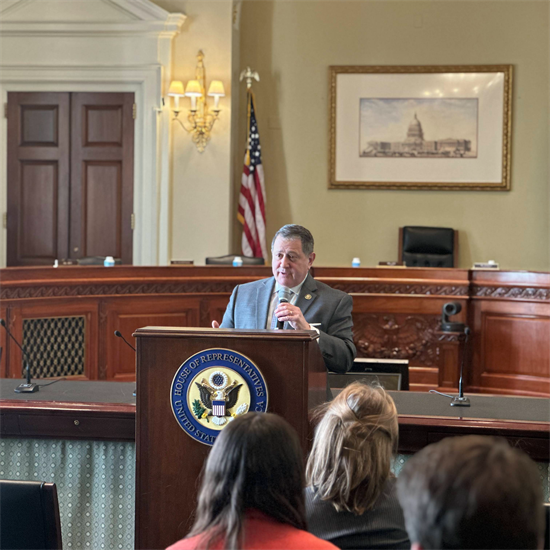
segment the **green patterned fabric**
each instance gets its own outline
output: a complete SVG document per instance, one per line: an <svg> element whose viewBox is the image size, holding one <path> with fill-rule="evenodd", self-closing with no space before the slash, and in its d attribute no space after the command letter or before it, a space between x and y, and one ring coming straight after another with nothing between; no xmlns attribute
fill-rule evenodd
<svg viewBox="0 0 550 550"><path fill-rule="evenodd" d="M107 549L119 550L134 548L135 472L135 443L119 442L37 439L1 439L0 444L0 478L18 480L36 480L56 483L58 493L64 549Z"/></svg>
<svg viewBox="0 0 550 550"><path fill-rule="evenodd" d="M0 439L0 479L37 480L57 483L63 540L63 548L68 549L115 550L130 549L134 548L135 486L135 444L130 442L78 441L42 439ZM550 469L549 463L537 463L543 488L545 501L549 503ZM393 465L393 471L397 476L411 455L396 455Z"/></svg>

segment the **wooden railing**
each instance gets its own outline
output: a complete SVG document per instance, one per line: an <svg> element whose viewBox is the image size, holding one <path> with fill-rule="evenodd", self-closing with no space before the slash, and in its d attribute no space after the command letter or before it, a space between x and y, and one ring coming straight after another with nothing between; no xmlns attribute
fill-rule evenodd
<svg viewBox="0 0 550 550"><path fill-rule="evenodd" d="M446 302L455 301L462 303L462 311L455 319L471 326L471 333L465 364L465 378L468 391L550 397L550 274L526 272L492 272L451 269L392 268L345 268L313 267L314 278L353 295L354 337L359 356L409 359L411 390L425 390L435 388L450 390L456 388L461 348L457 334L440 333L441 309ZM25 343L35 374L58 377L61 363L76 364L78 359L70 355L80 353L81 370L73 370L70 376L76 379L130 381L135 379L135 355L113 332L118 329L128 340L137 328L145 326L210 326L212 319L221 320L230 294L235 285L270 276L270 267L179 266L161 267L70 267L56 268L8 268L0 270L0 314L16 338ZM0 377L21 377L21 353L1 330L0 343L4 351L0 365ZM77 322L65 323L62 318L83 318ZM60 344L65 355L60 359Z"/></svg>

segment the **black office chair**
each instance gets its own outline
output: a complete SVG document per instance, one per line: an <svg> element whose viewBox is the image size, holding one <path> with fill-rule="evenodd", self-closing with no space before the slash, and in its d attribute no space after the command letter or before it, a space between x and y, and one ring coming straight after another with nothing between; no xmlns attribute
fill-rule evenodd
<svg viewBox="0 0 550 550"><path fill-rule="evenodd" d="M207 257L205 261L206 265L232 265L235 257L241 257L243 265L265 265L264 258L252 257L248 257L242 256L238 254L229 254L224 256L212 257Z"/></svg>
<svg viewBox="0 0 550 550"><path fill-rule="evenodd" d="M402 261L408 267L437 267L450 268L455 267L458 263L458 231L450 228L411 226L406 226L399 229L399 261Z"/></svg>
<svg viewBox="0 0 550 550"><path fill-rule="evenodd" d="M34 549L62 549L62 537L56 484L37 481L22 481L0 480L0 548L13 550Z"/></svg>

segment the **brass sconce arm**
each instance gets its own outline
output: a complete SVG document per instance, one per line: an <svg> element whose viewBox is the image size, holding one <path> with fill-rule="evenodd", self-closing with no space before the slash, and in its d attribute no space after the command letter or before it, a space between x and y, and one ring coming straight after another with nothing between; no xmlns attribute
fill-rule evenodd
<svg viewBox="0 0 550 550"><path fill-rule="evenodd" d="M205 85L205 70L203 62L204 54L200 50L197 55L196 79L188 82L184 90L182 82L176 80L171 83L168 95L174 97L173 120L177 120L187 133L191 134L193 143L197 146L198 151L202 153L210 140L212 128L220 116L219 99L225 95L222 81L212 81L207 95ZM179 118L180 111L179 102L179 97L189 97L191 101L191 107L187 116L188 126ZM214 97L215 103L213 109L209 110L207 104L207 96Z"/></svg>

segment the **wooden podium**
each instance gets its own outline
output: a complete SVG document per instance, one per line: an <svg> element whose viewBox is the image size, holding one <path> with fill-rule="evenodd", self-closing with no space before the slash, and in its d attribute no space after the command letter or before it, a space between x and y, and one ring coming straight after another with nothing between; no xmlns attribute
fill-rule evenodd
<svg viewBox="0 0 550 550"><path fill-rule="evenodd" d="M211 447L194 439L184 431L177 421L171 407L171 389L173 380L180 366L193 355L209 349L231 350L247 357L257 366L266 382L268 393L268 411L281 415L297 430L305 453L308 446L308 410L326 400L326 370L318 345L316 332L287 330L278 331L258 330L151 327L136 330L137 354L136 471L136 525L135 548L140 549L162 549L187 535L192 525L192 515L195 508L201 470Z"/></svg>

